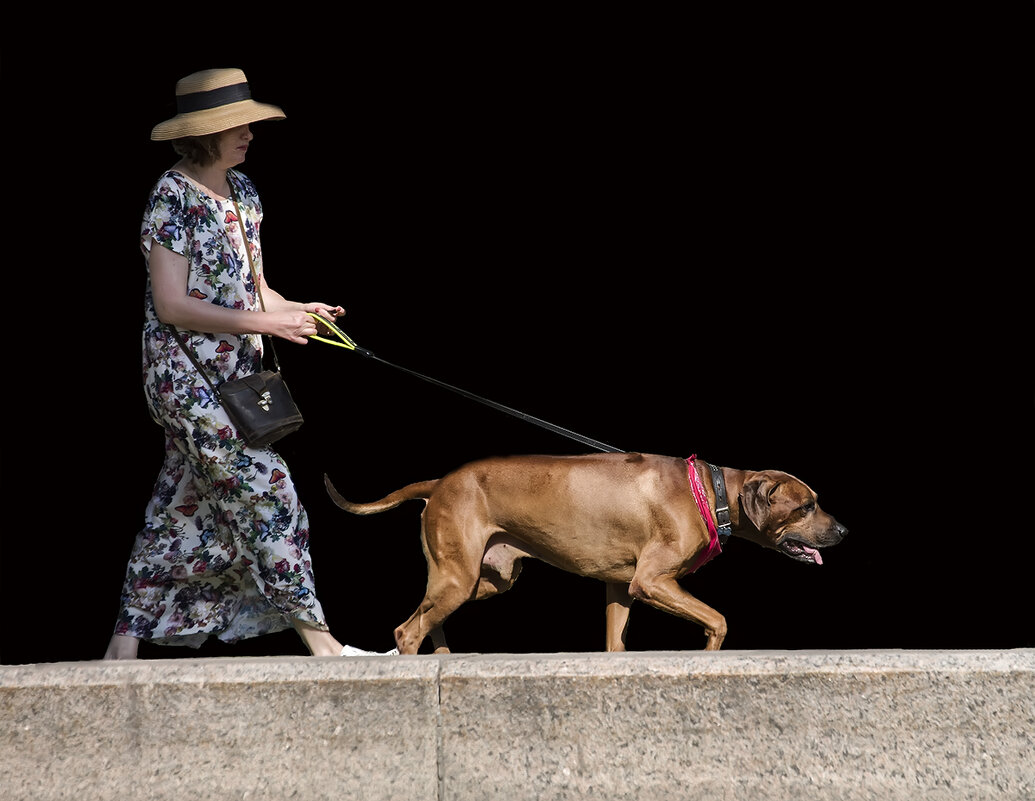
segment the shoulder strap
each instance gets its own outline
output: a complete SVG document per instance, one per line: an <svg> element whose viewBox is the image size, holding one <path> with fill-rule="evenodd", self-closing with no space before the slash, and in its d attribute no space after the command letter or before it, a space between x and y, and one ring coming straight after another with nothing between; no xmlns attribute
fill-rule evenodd
<svg viewBox="0 0 1035 801"><path fill-rule="evenodd" d="M255 269L251 254L250 241L248 238L241 211L236 196L236 190L232 182L230 181L231 195L240 229L252 277L255 284L261 307L265 312L265 307L261 291L261 285L262 277ZM276 370L280 371L280 367L273 342L273 337L269 337L270 348Z"/></svg>
<svg viewBox="0 0 1035 801"><path fill-rule="evenodd" d="M212 382L200 364L193 351L193 349L187 340L181 338L178 329L168 324L165 326L171 331L181 345L184 351L199 373L210 387L218 400L217 388Z"/></svg>

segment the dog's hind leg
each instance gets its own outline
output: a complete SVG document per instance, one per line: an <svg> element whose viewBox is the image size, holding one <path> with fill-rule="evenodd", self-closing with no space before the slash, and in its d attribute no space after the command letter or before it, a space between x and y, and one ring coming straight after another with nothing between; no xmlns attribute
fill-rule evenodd
<svg viewBox="0 0 1035 801"><path fill-rule="evenodd" d="M455 588L432 588L429 581L429 589L421 603L409 619L395 629L395 637L400 654L416 654L426 637L431 636L437 653L449 653L442 626L448 616L465 602L470 595L470 591L465 593Z"/></svg>
<svg viewBox="0 0 1035 801"><path fill-rule="evenodd" d="M437 653L449 653L442 627L447 618L463 604L474 597L480 580L480 563L479 554L465 554L461 551L447 551L447 557L435 556L443 551L425 547L428 566L428 580L425 595L417 609L410 618L395 629L395 639L401 654L416 654L426 637L431 636Z"/></svg>
<svg viewBox="0 0 1035 801"><path fill-rule="evenodd" d="M479 576L465 576L459 578L443 575L433 567L429 572L428 588L424 597L417 609L408 620L395 629L395 637L400 654L416 654L425 638L431 636L437 653L449 653L442 627L446 619L457 609L473 597Z"/></svg>
<svg viewBox="0 0 1035 801"><path fill-rule="evenodd" d="M521 572L521 564L519 560L515 560L511 565L506 576L501 575L495 566L483 563L481 575L473 595L469 600L480 600L494 596L511 588ZM445 635L443 626L439 625L431 629L427 635L431 638L435 654L445 654L450 653ZM404 627L400 627L397 631L397 642L400 648L400 652L405 653L399 641L399 633ZM411 623L412 618L404 626Z"/></svg>
<svg viewBox="0 0 1035 801"><path fill-rule="evenodd" d="M443 626L438 626L429 632L434 648L434 653L439 654L446 654L450 653L444 632Z"/></svg>
<svg viewBox="0 0 1035 801"><path fill-rule="evenodd" d="M633 600L629 593L627 584L609 582L606 586L606 650L610 652L625 651L630 611Z"/></svg>

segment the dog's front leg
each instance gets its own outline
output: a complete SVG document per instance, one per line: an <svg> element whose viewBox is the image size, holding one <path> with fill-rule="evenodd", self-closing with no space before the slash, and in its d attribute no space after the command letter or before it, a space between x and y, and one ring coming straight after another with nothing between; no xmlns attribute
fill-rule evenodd
<svg viewBox="0 0 1035 801"><path fill-rule="evenodd" d="M704 628L707 636L706 650L719 650L727 632L726 622L724 616L686 592L671 575L652 575L640 570L643 566L642 560L635 577L629 586L629 593L634 599L643 601L654 607L699 624Z"/></svg>
<svg viewBox="0 0 1035 801"><path fill-rule="evenodd" d="M633 600L629 593L627 584L621 583L606 583L606 651L611 652L625 651L630 609Z"/></svg>

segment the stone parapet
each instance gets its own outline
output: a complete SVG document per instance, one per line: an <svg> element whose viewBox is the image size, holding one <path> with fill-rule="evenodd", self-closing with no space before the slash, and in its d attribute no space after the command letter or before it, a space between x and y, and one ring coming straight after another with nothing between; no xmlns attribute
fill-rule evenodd
<svg viewBox="0 0 1035 801"><path fill-rule="evenodd" d="M284 657L65 663L0 667L0 786L5 801L198 799L334 799L450 801L545 799L839 799L919 800L1032 799L1035 792L1035 649L1000 651L664 652L615 654L467 655L333 659Z"/></svg>

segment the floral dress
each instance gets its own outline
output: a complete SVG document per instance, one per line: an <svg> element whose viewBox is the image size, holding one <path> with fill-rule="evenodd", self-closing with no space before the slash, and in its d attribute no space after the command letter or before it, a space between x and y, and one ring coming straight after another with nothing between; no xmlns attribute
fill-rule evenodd
<svg viewBox="0 0 1035 801"><path fill-rule="evenodd" d="M165 459L129 560L115 632L159 643L198 646L212 634L227 642L289 628L292 618L326 631L327 627L315 590L308 545L308 517L299 500L288 466L272 449L247 447L170 330L157 317L148 279L143 336L144 389L152 417L165 430ZM180 173L169 171L160 178L148 200L140 237L145 257L156 243L188 258L188 294L221 306L252 311L261 308L233 201L213 197ZM261 335L206 334L179 330L214 383L259 371L262 354ZM230 170L227 175L245 223L255 269L262 271L258 232L263 212L253 185L243 174Z"/></svg>

